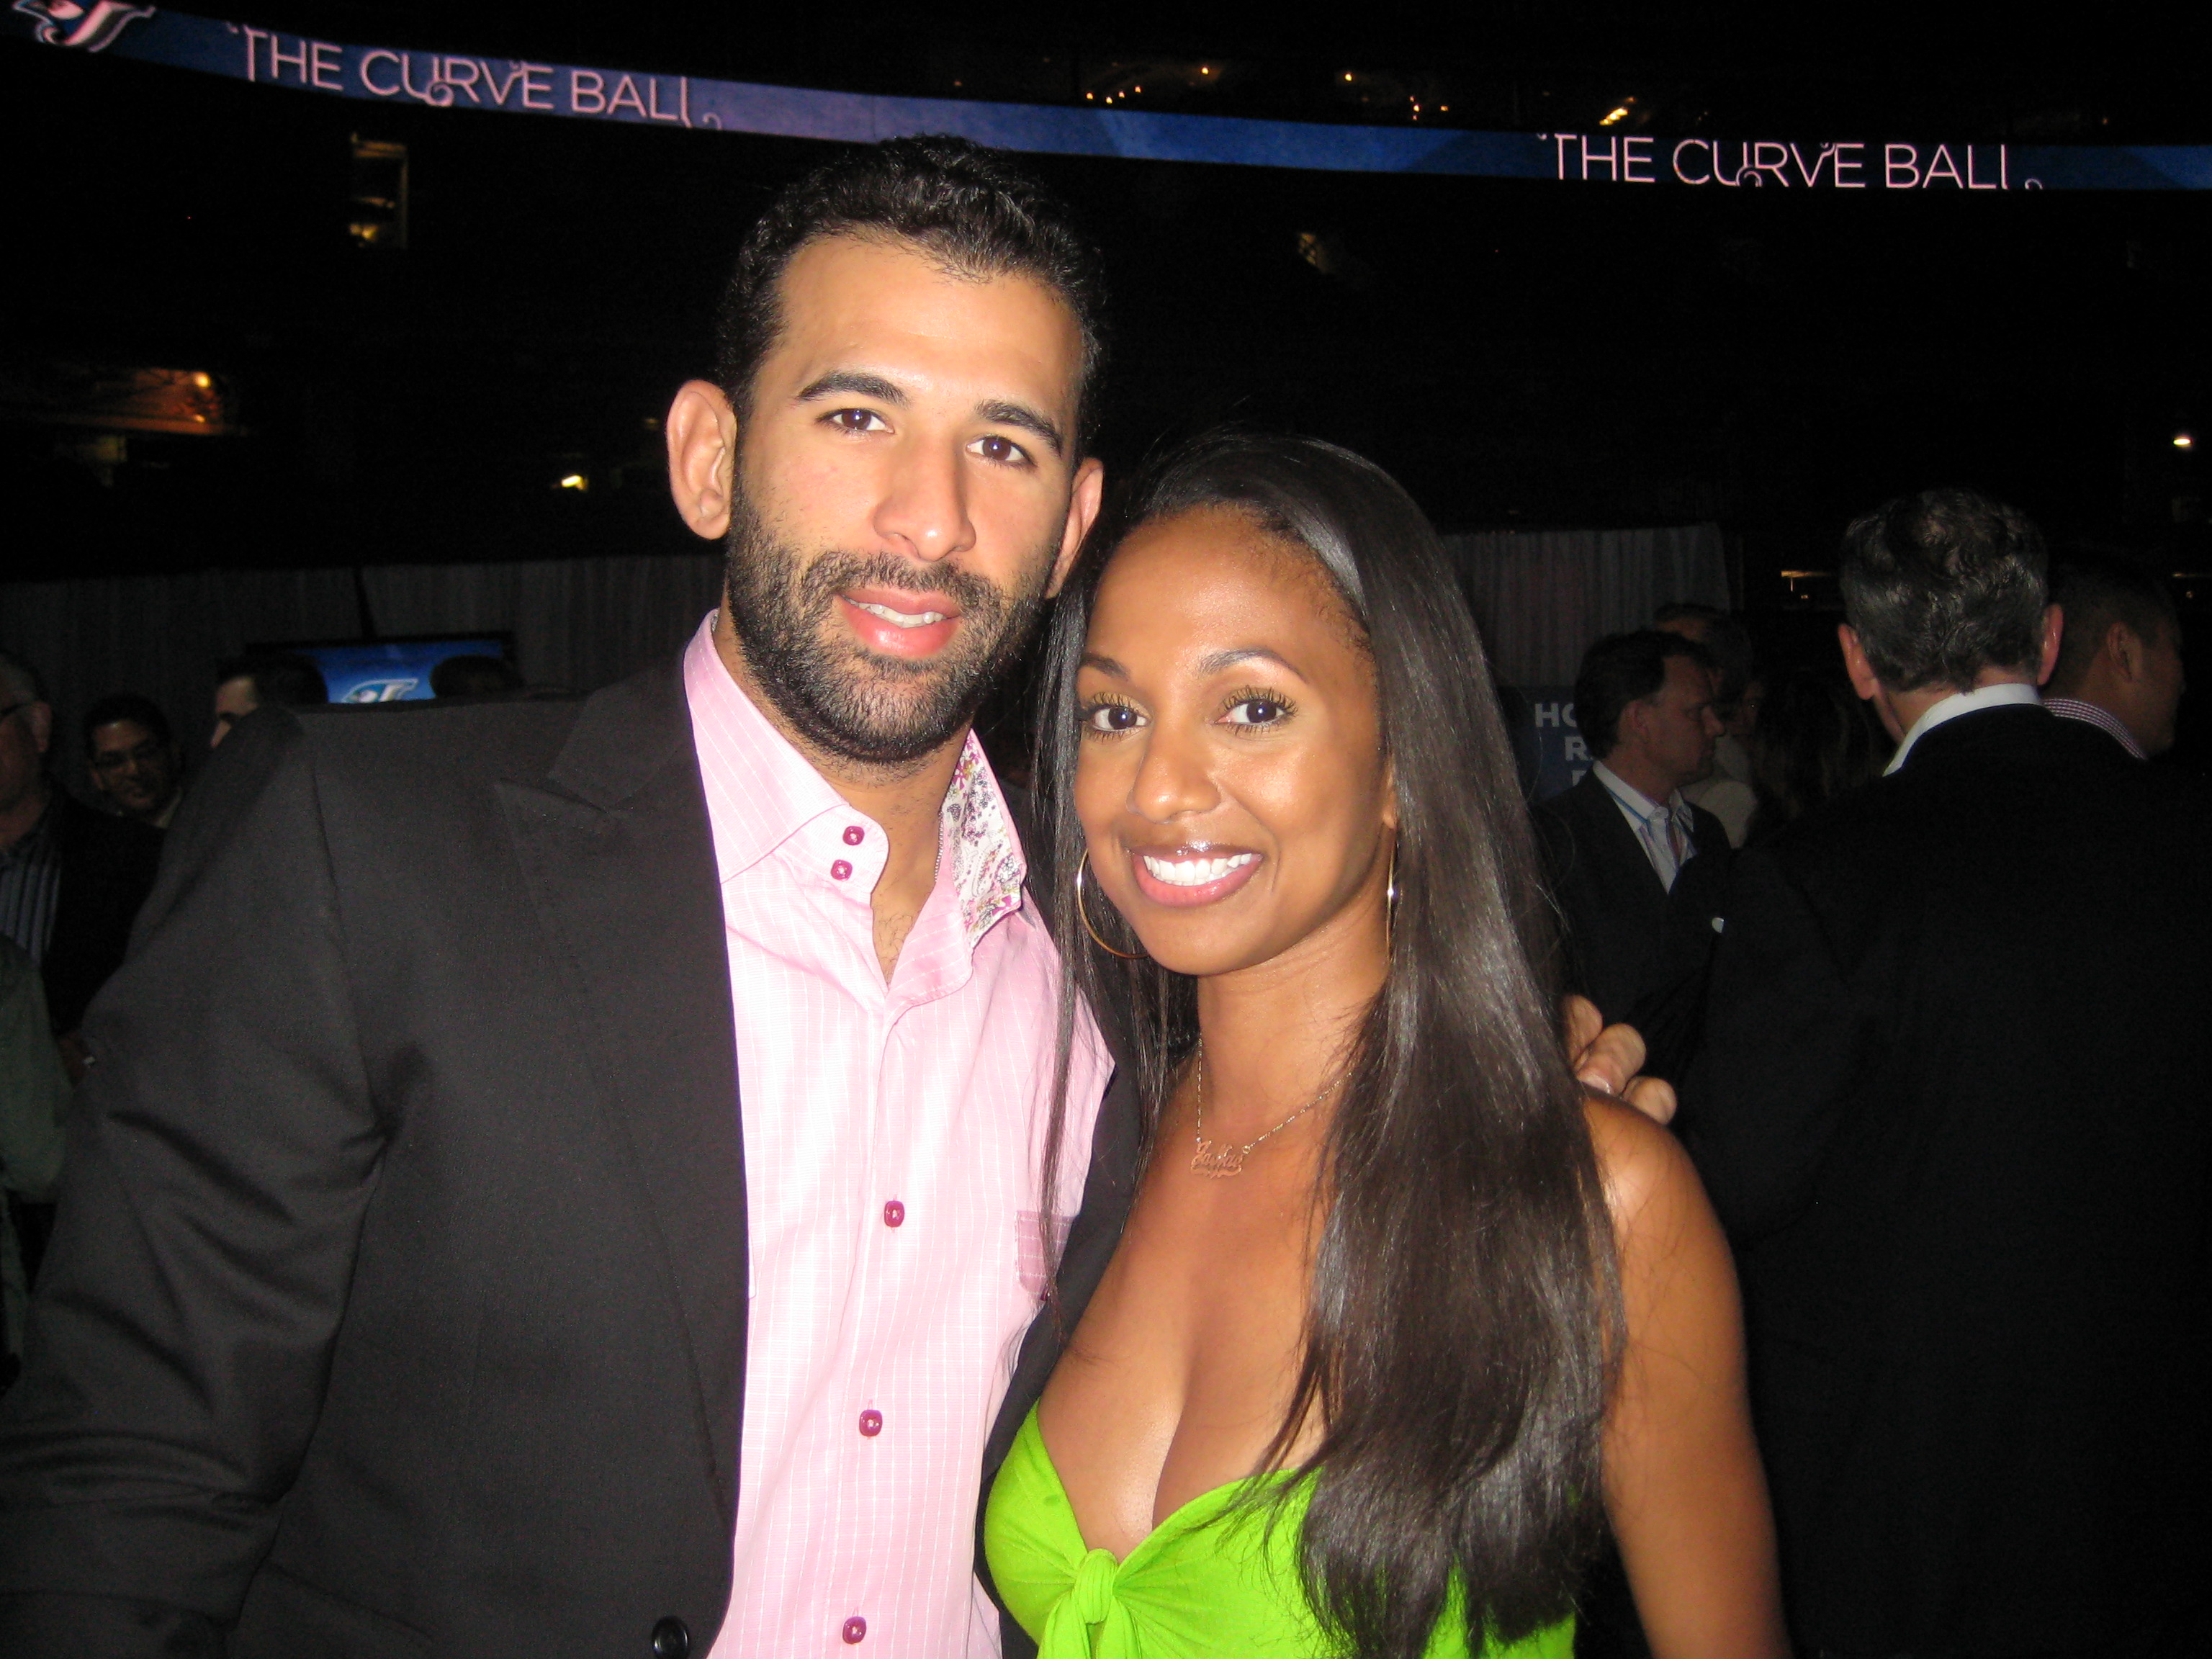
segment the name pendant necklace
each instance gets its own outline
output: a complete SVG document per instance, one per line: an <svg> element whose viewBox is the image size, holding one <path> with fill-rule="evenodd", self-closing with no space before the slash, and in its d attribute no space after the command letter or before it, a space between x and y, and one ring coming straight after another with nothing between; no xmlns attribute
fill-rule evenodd
<svg viewBox="0 0 2212 1659"><path fill-rule="evenodd" d="M1342 1082L1341 1074L1324 1084L1319 1091L1281 1121L1250 1142L1239 1146L1224 1142L1218 1144L1203 1135L1204 1058L1202 1043L1195 1057L1194 1151L1190 1167L1194 1174L1218 1180L1241 1175L1247 1158L1256 1148L1307 1114L1334 1092Z"/></svg>

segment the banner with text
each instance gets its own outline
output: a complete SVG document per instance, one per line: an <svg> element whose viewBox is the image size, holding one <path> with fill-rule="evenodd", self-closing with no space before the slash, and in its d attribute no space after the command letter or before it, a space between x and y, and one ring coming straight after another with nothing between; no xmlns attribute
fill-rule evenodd
<svg viewBox="0 0 2212 1659"><path fill-rule="evenodd" d="M2042 190L2212 189L2212 146L2076 147L1854 137L1809 142L1561 132L1534 134L1355 125L852 94L335 42L113 0L12 0L11 35L48 46L184 68L269 86L367 100L859 143L908 134L947 132L1010 150L1303 169L1519 178L1633 188L1993 192Z"/></svg>

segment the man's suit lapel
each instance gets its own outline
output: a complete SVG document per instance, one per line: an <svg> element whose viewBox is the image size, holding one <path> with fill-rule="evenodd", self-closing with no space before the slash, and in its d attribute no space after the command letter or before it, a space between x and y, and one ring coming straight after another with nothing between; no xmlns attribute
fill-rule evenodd
<svg viewBox="0 0 2212 1659"><path fill-rule="evenodd" d="M687 1340L702 1428L726 1510L733 1505L745 1342L746 1218L731 991L712 836L679 673L666 665L592 696L547 776L500 785L509 824L553 954L567 972L572 1024L592 1065L629 1166L608 1176L634 1183L641 1223L655 1232Z"/></svg>
<svg viewBox="0 0 2212 1659"><path fill-rule="evenodd" d="M1612 921L1636 937L1656 927L1666 906L1667 892L1639 840L1605 784L1592 771L1577 787L1577 805L1586 835L1577 836L1597 864L1608 892L1627 909Z"/></svg>

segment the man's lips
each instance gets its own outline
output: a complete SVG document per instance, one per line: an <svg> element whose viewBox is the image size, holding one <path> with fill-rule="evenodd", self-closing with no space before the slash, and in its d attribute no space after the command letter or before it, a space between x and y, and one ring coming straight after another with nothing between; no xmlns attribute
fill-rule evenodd
<svg viewBox="0 0 2212 1659"><path fill-rule="evenodd" d="M1140 893L1153 902L1174 908L1191 908L1219 901L1244 886L1261 866L1261 854L1249 849L1228 847L1182 847L1129 849L1133 877Z"/></svg>
<svg viewBox="0 0 2212 1659"><path fill-rule="evenodd" d="M839 594L838 610L862 645L884 654L915 658L927 657L943 649L956 635L962 617L956 603L945 594L866 586Z"/></svg>

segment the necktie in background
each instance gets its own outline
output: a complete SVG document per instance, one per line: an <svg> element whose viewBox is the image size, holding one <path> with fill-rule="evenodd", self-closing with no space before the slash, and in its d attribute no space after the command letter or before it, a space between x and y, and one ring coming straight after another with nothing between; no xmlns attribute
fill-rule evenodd
<svg viewBox="0 0 2212 1659"><path fill-rule="evenodd" d="M1670 891L1689 850L1679 822L1670 806L1663 805L1642 818L1642 834L1655 869L1667 890Z"/></svg>

